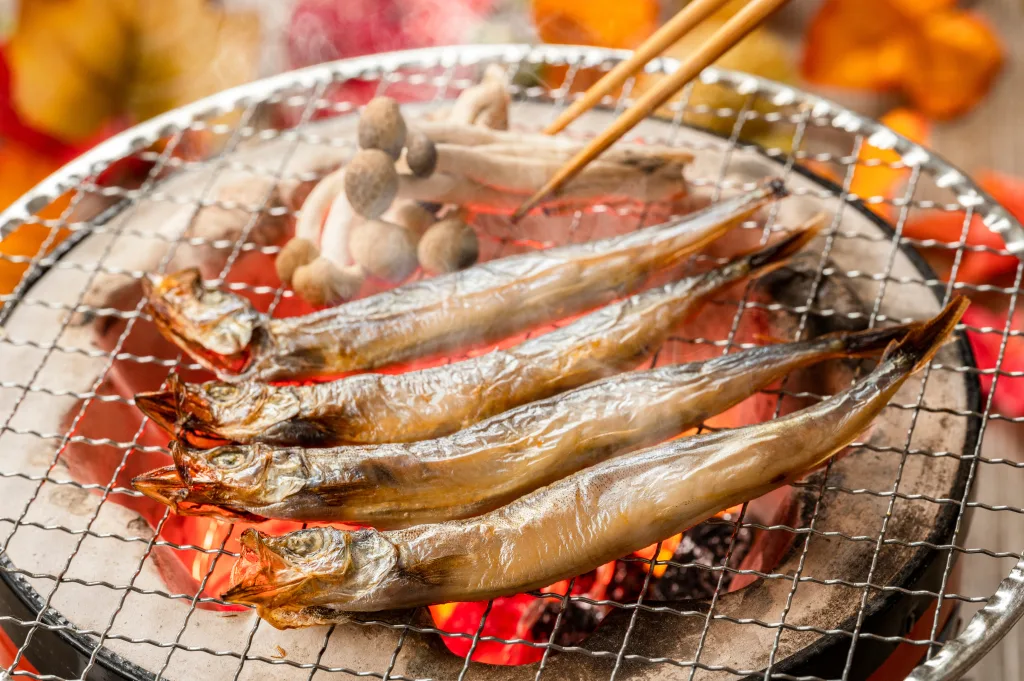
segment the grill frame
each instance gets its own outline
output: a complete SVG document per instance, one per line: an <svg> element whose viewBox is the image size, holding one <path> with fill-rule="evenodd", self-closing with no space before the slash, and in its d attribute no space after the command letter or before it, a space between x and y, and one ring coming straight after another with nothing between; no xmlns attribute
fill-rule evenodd
<svg viewBox="0 0 1024 681"><path fill-rule="evenodd" d="M91 174L94 164L127 155L166 135L177 125L187 127L194 118L208 116L213 111L231 109L254 89L252 85L232 90L160 117L106 142L49 178L0 216L0 234L5 234L18 225L23 217ZM256 83L262 93L299 86L312 91L320 78L341 72L352 74L379 68L384 70L421 59L434 63L444 63L445 59L437 59L438 50L425 50L349 60L311 68ZM622 58L625 53L587 48L533 48L525 46L462 48L456 55L460 64L502 57L512 63L537 58L552 61L576 59L595 66ZM1004 210L978 191L964 176L936 156L928 154L921 161L922 167L931 165L948 173L948 187L958 187L961 194L975 197L979 212L985 212L990 229L1009 235L1010 248L1024 243L1024 230ZM834 114L838 125L842 125L841 114L850 116L846 125L861 125L871 134L885 131L877 124L860 118L836 105L801 94L800 98L810 100L820 115ZM750 84L783 98L796 91L748 76L712 70L704 75L741 84ZM126 671L135 666L112 653L108 656L104 650L91 669L105 668L111 671ZM83 231L66 240L47 260L58 261L88 234ZM901 249L928 280L935 277L916 253L904 244ZM904 156L919 153L920 148L896 136L895 147ZM849 205L892 233L891 228L866 210L862 202L847 200ZM16 594L23 580L0 568L5 585ZM21 296L46 272L37 266L22 285ZM118 204L90 223L101 224L118 213L125 204ZM674 66L672 60L661 60L651 70L670 69ZM6 304L0 314L0 325L15 306ZM967 357L971 357L969 345L961 337L959 341ZM73 644L75 635L61 632L57 635ZM22 594L17 597L25 607L34 607ZM828 190L837 194L842 190L833 184ZM808 175L802 168L794 166L791 170ZM814 177L815 182L827 186L822 178ZM783 665L777 665L778 671L785 672ZM2 568L8 567L5 556ZM975 396L980 406L980 394Z"/></svg>

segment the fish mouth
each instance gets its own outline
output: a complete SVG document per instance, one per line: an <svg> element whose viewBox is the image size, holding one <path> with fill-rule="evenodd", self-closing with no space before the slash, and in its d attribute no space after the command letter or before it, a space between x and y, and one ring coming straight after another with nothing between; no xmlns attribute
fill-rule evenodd
<svg viewBox="0 0 1024 681"><path fill-rule="evenodd" d="M136 406L159 427L170 434L177 435L179 428L179 416L178 401L174 392L170 390L136 394L134 398Z"/></svg>
<svg viewBox="0 0 1024 681"><path fill-rule="evenodd" d="M135 477L132 481L133 488L150 498L170 507L177 512L179 503L188 496L189 488L181 478L176 467L172 465L160 468L145 474Z"/></svg>
<svg viewBox="0 0 1024 681"><path fill-rule="evenodd" d="M134 398L136 406L158 426L173 437L183 439L192 447L205 448L229 442L230 438L223 435L213 422L213 415L209 404L202 395L193 390L174 373L167 378L167 389L163 390L136 394Z"/></svg>
<svg viewBox="0 0 1024 681"><path fill-rule="evenodd" d="M264 522L267 518L231 506L212 503L203 500L200 494L183 479L174 465L160 468L138 476L132 480L132 487L147 497L167 506L178 515L193 516L215 517L228 522Z"/></svg>
<svg viewBox="0 0 1024 681"><path fill-rule="evenodd" d="M141 279L147 309L161 333L206 368L226 379L246 371L253 358L253 346L261 329L260 316L248 300L234 294L205 289L199 268L190 268L173 274L161 276L150 275ZM211 294L216 294L217 300L210 300Z"/></svg>
<svg viewBox="0 0 1024 681"><path fill-rule="evenodd" d="M276 595L285 593L297 587L305 580L302 575L289 579L278 580L278 574L288 569L288 563L263 540L263 534L256 530L248 529L238 538L243 551L232 569L232 578L235 584L222 594L222 598L231 603L251 605L260 605Z"/></svg>

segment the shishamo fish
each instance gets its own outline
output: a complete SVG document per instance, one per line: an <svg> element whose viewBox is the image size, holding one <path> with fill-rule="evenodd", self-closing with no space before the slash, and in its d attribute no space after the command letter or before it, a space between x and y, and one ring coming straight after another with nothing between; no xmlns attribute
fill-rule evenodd
<svg viewBox="0 0 1024 681"><path fill-rule="evenodd" d="M258 313L245 298L217 289L205 287L197 270L188 270L161 278L144 279L148 309L163 334L224 381L307 379L375 368L455 350L471 345L496 341L532 327L586 311L639 289L651 273L676 265L764 205L788 195L782 181L774 178L747 192L680 219L608 239L541 250L482 263L462 271L419 281L310 315L275 320Z"/></svg>
<svg viewBox="0 0 1024 681"><path fill-rule="evenodd" d="M482 516L392 531L315 528L273 538L250 528L240 536L244 551L234 567L234 586L223 595L227 601L256 605L260 616L279 629L335 622L347 611L377 611L451 602L480 601L540 588L589 570L662 540L729 507L760 496L807 473L853 442L871 423L910 375L923 367L947 339L969 303L962 296L951 302L937 317L909 333L886 352L876 369L853 387L818 404L765 423L684 438L594 465Z"/></svg>

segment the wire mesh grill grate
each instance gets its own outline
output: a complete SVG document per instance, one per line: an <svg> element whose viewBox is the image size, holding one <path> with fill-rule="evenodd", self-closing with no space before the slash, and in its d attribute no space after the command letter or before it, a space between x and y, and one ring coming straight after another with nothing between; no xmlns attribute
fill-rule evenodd
<svg viewBox="0 0 1024 681"><path fill-rule="evenodd" d="M123 484L122 475L141 456L167 453L143 437L145 422L126 436L89 415L99 408L133 409L133 402L111 386L114 365L162 374L199 370L187 358L156 353L134 339L150 323L138 299L125 304L119 293L150 272L163 272L195 250L218 264L208 278L263 301L270 313L295 303L294 295L271 282L232 278L233 270L250 255L273 256L279 248L263 227L293 218L295 210L274 200L279 185L322 177L308 150L352 151L352 136L325 134L323 124L357 113L353 100L392 93L434 108L472 84L482 62L509 63L515 104L552 117L581 83L613 65L617 56L597 49L502 47L417 52L354 60L277 77L162 117L106 144L48 180L0 218L0 234L26 223L47 230L50 237L35 256L0 256L28 268L14 292L0 297L0 357L17 358L0 364L0 447L29 453L0 466L4 578L31 597L26 614L0 616L18 647L7 673L39 679L87 678L101 667L135 678L175 678L210 661L212 678L260 678L271 673L306 679L365 677L384 679L561 678L563 661L589 657L602 678L706 678L858 679L880 644L904 644L933 652L942 644L944 604L978 608L992 592L960 592L952 576L955 562L987 560L999 578L1020 558L1019 547L971 545L964 521L967 511L1024 516L1015 500L976 494L976 482L986 469L1011 477L1024 463L984 447L988 427L1012 428L1024 418L996 412L992 401L954 401L927 386L990 379L993 385L1024 376L1004 364L1006 348L1024 333L1013 324L1023 267L1008 286L955 282L965 253L1012 254L1010 250L964 243L975 215L999 232L1020 227L946 163L842 109L792 90L740 75L709 71L705 78L729 93L733 108L713 108L694 101L689 87L658 126L638 133L707 153L714 160L688 180L712 197L746 183L735 171L751 153L774 165L799 198L830 202L836 215L814 263L806 300L765 303L749 285L738 299L715 301L707 312L729 320L717 335L682 334L672 339L655 361L672 362L698 347L708 356L750 346L739 332L750 314L787 314L801 338L815 319L880 324L921 318L911 300L928 297L933 307L961 289L1009 312L1004 327L965 327L975 334L999 339L996 368L983 370L943 354L914 389L886 411L903 424L899 437L857 443L856 448L895 467L880 487L853 486L830 463L824 474L793 485L810 511L799 523L760 522L744 509L727 523L734 538L742 530L787 534L797 539L789 568L743 568L729 559L714 565L642 558L623 559L710 573L718 586L709 602L683 607L648 601L649 569L638 598L624 602L551 592L533 595L558 605L555 633L570 602L607 606L622 616L618 639L577 646L486 635L487 613L473 634L445 633L412 615L377 618L280 639L249 613L234 614L231 640L206 639L207 607L221 602L203 589L219 563L234 560L228 545L237 532L214 534L215 542L179 542L167 537L168 512L142 524L116 507L141 495ZM492 669L429 646L440 637L467 639L471 653L484 643L514 643L544 651L540 663L495 677ZM723 607L725 576L742 576L782 586L769 617L748 617ZM791 674L789 655L809 636L847 641L843 661L824 676ZM21 664L34 639L55 634L76 639L82 646L73 669L41 674ZM878 578L877 566L894 555L931 550L939 570L935 589ZM886 634L864 628L879 597L914 598L923 629ZM906 222L924 210L963 215L963 232L953 244L904 237ZM813 588L856 602L855 617L834 627L803 619L805 592ZM70 446L117 451L109 479L83 483L67 470L63 457ZM595 239L601 213L637 226L655 218L647 212L601 206L565 217L571 240ZM871 563L848 574L819 574L809 554L822 546L864 545ZM880 166L907 173L906 193L896 199L856 194L857 173ZM190 589L177 590L152 576L165 551L204 557ZM888 519L911 513L944 518L950 530L942 542L894 533ZM733 665L720 649L719 626L761 646L765 664L750 668ZM862 310L824 306L817 294L831 280L872 288ZM926 268L897 267L911 247L950 251L954 256L950 276L939 279ZM96 176L125 157L152 165L139 187L100 185ZM684 622L696 645L680 658L661 648L650 622ZM508 225L491 219L482 231L491 258L528 247ZM877 510L852 530L821 516L822 509L853 500ZM965 479L942 496L917 483L922 466L949 466ZM60 616L69 598L89 599L101 591L113 607L90 618ZM198 234L194 227L203 211L245 217L237 231ZM832 257L850 244L879 253L881 266L847 267ZM146 215L170 206L184 213L178 230L140 227ZM824 396L785 384L767 392L778 415L784 398L819 399ZM252 184L242 200L224 199L222 179L231 172ZM174 623L147 626L147 612L155 601L174 603ZM936 424L973 433L957 448L937 446ZM30 416L73 403L69 418L41 430ZM380 647L363 667L343 664L342 647ZM764 225L749 225L754 244L789 223L773 211ZM857 220L872 225L862 205L888 211L891 230L858 228ZM900 161L864 160L864 149L895 146ZM197 190L181 191L167 180L188 172L198 177ZM33 552L59 553L52 569L33 570ZM70 509L63 516L49 513L54 494ZM146 649L146 669L132 667L134 649ZM92 343L82 329L104 329L106 342ZM132 553L108 571L102 555ZM274 152L255 158L245 150L274 144ZM718 133L685 134L696 121ZM607 109L626 105L633 83ZM414 664L422 656L447 660L434 666ZM674 67L669 60L653 62L652 72ZM61 320L56 324L32 326L36 318ZM61 232L71 237L50 251ZM831 174L834 184L807 174ZM305 168L291 162L306 153Z"/></svg>

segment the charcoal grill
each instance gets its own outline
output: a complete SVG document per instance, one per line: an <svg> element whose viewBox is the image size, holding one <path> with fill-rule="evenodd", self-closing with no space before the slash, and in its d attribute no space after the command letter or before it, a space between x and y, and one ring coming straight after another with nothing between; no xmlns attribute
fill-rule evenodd
<svg viewBox="0 0 1024 681"><path fill-rule="evenodd" d="M448 653L425 613L388 613L324 629L278 632L248 612L218 612L216 598L203 590L217 562L233 560L223 533L181 544L165 533L169 516L139 517L140 496L125 485L139 458L161 454L124 393L137 373L159 382L169 372L196 369L157 339L139 301L139 278L199 263L208 279L266 298L264 307L280 311L296 301L271 275L232 279L233 269L277 253L291 209L274 198L280 183L310 181L353 152L355 101L378 92L408 99L407 110L438 108L471 84L488 62L509 65L515 126L540 130L575 90L625 57L621 52L575 47L482 46L404 52L335 62L260 81L168 113L107 141L47 179L0 216L0 235L28 222L48 228L52 236L35 257L6 259L29 265L15 292L0 299L0 541L0 623L16 645L6 674L41 679L316 679L362 677L385 679L685 679L766 678L801 680L867 678L899 649L927 658L916 679L956 678L1006 633L1024 608L1019 563L993 593L957 594L954 567L959 561L996 560L1002 575L1021 554L965 544L969 511L1022 513L1022 508L969 496L980 468L997 467L1014 476L1024 464L984 456L982 442L990 422L1015 422L982 398L971 350L962 338L942 351L924 377L903 389L864 443L793 488L803 510L794 520L767 526L743 508L734 527L789 535L793 542L778 564L744 571L729 565L675 567L745 575L747 588L692 602L612 602L612 613L596 633L579 646L527 643L545 650L541 663L518 667L481 665ZM829 101L745 74L709 69L701 77L730 96L731 108L712 108L683 93L665 115L638 126L631 137L686 146L698 155L687 179L709 198L779 173L796 196L771 212L765 225L745 225L754 242L824 206L837 216L809 261L806 298L768 302L747 295L715 302L713 313L730 321L718 336L682 333L659 356L671 362L696 345L716 354L737 348L743 318L758 312L785 315L798 336L820 323L883 324L933 315L957 288L938 279L913 247L945 247L959 257L973 249L1015 254L1024 244L1020 225L953 166L881 126ZM480 221L490 258L520 246L518 228L542 240L555 220L567 221L570 238L586 239L604 229L632 229L645 215L597 205L570 216L531 218L515 229L499 217ZM1008 249L916 242L901 235L907 220L922 210L967 211L963 234L974 215L1005 237ZM906 191L895 200L851 193L856 174L879 164L907 174ZM98 185L97 176L123 158L152 164L142 186ZM574 124L571 134L588 135L602 128L628 99L632 81L623 94ZM1006 309L1014 310L1024 268L1018 267L1012 287L972 287ZM69 457L71 450L111 462L103 479L89 479ZM168 582L167 555L193 556L192 573ZM839 284L854 293L860 307L840 307L822 293ZM978 609L984 608L957 637L950 606ZM1007 327L974 329L1007 342L1022 332ZM71 191L74 196L58 217L37 215ZM862 150L891 149L895 161L863 161ZM649 75L673 70L677 62L659 58L646 67ZM469 637L473 648L486 639L482 627ZM62 228L71 235L46 254ZM999 368L992 380L1017 376Z"/></svg>

